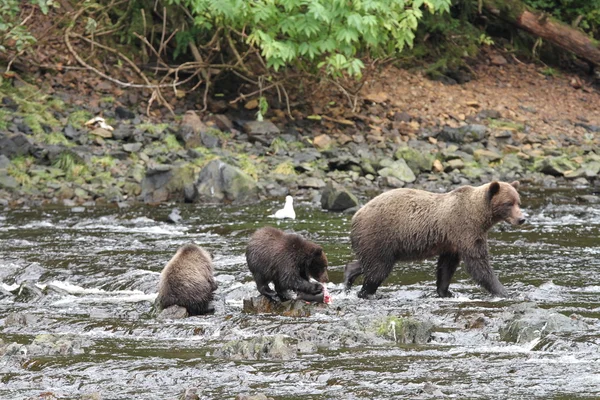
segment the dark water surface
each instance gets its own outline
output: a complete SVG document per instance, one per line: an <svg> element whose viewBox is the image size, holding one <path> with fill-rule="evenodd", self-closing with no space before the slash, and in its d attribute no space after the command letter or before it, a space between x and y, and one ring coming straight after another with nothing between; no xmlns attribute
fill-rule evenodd
<svg viewBox="0 0 600 400"><path fill-rule="evenodd" d="M460 267L451 286L456 298L442 299L435 297L435 260L419 263L399 264L379 291L381 299L369 301L356 298L357 286L348 294L342 293L343 265L352 258L349 242L350 216L323 212L309 204L296 204L297 221L278 222L265 217L281 204L268 203L250 206L179 206L184 222L178 225L164 223L171 207L89 208L75 212L68 208L0 211L0 287L11 291L24 281L30 281L42 288L49 283L65 290L34 301L19 302L9 296L0 300L0 339L28 345L38 334L71 334L90 341L82 355L33 357L24 363L5 356L0 359L0 399L23 399L50 392L59 398L77 398L88 393L99 393L103 399L175 399L188 388L197 388L201 399L233 398L239 393L264 393L279 399L315 399L464 398L485 399L543 398L547 399L600 398L600 206L577 204L573 191L522 192L522 201L530 223L518 229L503 225L489 233L493 267L513 297L509 300L492 299L472 282ZM268 224L295 231L324 246L330 263L330 291L335 302L326 310L317 310L307 319L265 315L246 315L241 312L242 300L257 293L245 264L244 250L249 235L257 228ZM216 315L173 321L158 321L150 315L160 271L179 246L192 240L213 252L219 285ZM510 305L527 301L566 315L578 314L590 329L524 344L507 343L499 339L497 319ZM233 361L215 357L213 352L227 341L279 333L318 344L318 350L289 361ZM400 345L376 334L377 326L387 315L410 316L434 323L433 339L424 345ZM472 316L485 315L490 323L479 330L464 328ZM6 324L7 317L15 312L29 316L26 324Z"/></svg>

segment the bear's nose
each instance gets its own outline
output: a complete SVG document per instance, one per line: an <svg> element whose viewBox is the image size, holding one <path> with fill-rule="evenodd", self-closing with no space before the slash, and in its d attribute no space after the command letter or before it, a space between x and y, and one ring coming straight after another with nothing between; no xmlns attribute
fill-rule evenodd
<svg viewBox="0 0 600 400"><path fill-rule="evenodd" d="M525 223L526 222L526 218L519 218L518 220L518 224L521 225Z"/></svg>

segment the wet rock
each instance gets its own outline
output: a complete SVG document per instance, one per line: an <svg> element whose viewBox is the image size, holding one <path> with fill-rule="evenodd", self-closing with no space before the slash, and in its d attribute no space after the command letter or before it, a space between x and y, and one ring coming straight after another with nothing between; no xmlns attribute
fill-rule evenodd
<svg viewBox="0 0 600 400"><path fill-rule="evenodd" d="M569 171L573 171L577 169L577 165L571 161L565 156L556 156L552 157L547 157L539 161L534 164L534 169L545 174L556 176L562 176Z"/></svg>
<svg viewBox="0 0 600 400"><path fill-rule="evenodd" d="M15 327L34 326L38 321L38 317L29 314L21 313L11 313L6 316L5 321L5 327L9 327L13 326Z"/></svg>
<svg viewBox="0 0 600 400"><path fill-rule="evenodd" d="M39 300L44 297L42 290L37 287L34 283L27 281L21 283L21 285L16 289L13 292L16 296L15 300L19 302L34 302Z"/></svg>
<svg viewBox="0 0 600 400"><path fill-rule="evenodd" d="M178 224L182 219L179 209L176 208L171 211L167 218L167 222Z"/></svg>
<svg viewBox="0 0 600 400"><path fill-rule="evenodd" d="M12 176L8 175L6 170L1 170L0 168L0 189L5 189L11 191L17 188L19 185L18 183Z"/></svg>
<svg viewBox="0 0 600 400"><path fill-rule="evenodd" d="M399 159L399 160L386 164L382 163L383 168L378 170L377 172L380 176L384 178L389 177L393 177L407 183L411 183L415 181L416 177L414 173L410 167L409 167L404 159Z"/></svg>
<svg viewBox="0 0 600 400"><path fill-rule="evenodd" d="M200 398L198 394L198 389L196 388L189 388L185 390L185 391L179 398L179 400L200 400Z"/></svg>
<svg viewBox="0 0 600 400"><path fill-rule="evenodd" d="M423 150L422 151L409 147L401 147L396 151L395 156L396 159L403 159L409 167L415 174L419 174L421 172L429 172L432 170L434 161L435 159L431 152Z"/></svg>
<svg viewBox="0 0 600 400"><path fill-rule="evenodd" d="M600 196L590 195L579 195L581 196L577 196L577 200L584 203L593 204L599 204L600 202Z"/></svg>
<svg viewBox="0 0 600 400"><path fill-rule="evenodd" d="M356 196L340 185L330 180L323 190L321 196L321 205L323 209L334 211L343 211L349 208L355 207L359 204Z"/></svg>
<svg viewBox="0 0 600 400"><path fill-rule="evenodd" d="M55 285L51 284L46 284L46 285L42 291L42 292L45 296L54 295L67 296L71 294L66 290Z"/></svg>
<svg viewBox="0 0 600 400"><path fill-rule="evenodd" d="M207 130L209 131L204 131L200 132L200 136L202 143L206 148L213 149L219 146L221 141L219 137L218 136L214 134L215 130Z"/></svg>
<svg viewBox="0 0 600 400"><path fill-rule="evenodd" d="M187 318L189 315L186 308L176 305L168 307L159 312L157 316L157 320L173 320Z"/></svg>
<svg viewBox="0 0 600 400"><path fill-rule="evenodd" d="M389 316L380 322L377 327L377 334L388 339L401 344L425 344L430 340L433 327L433 324L429 321L421 321L411 318L406 318L393 316Z"/></svg>
<svg viewBox="0 0 600 400"><path fill-rule="evenodd" d="M195 203L204 201L217 202L227 201L234 202L249 202L258 200L258 188L256 182L247 174L238 168L225 163L220 160L216 159L206 165L200 173L194 187L195 189L192 199Z"/></svg>
<svg viewBox="0 0 600 400"><path fill-rule="evenodd" d="M275 399L271 397L267 397L267 396L263 394L249 395L240 394L236 396L235 400L275 400Z"/></svg>
<svg viewBox="0 0 600 400"><path fill-rule="evenodd" d="M27 346L27 354L29 357L34 356L50 356L63 355L61 356L71 355L84 354L85 350L84 349L93 345L94 344L89 338L72 335L41 334L35 337L35 338L31 344Z"/></svg>
<svg viewBox="0 0 600 400"><path fill-rule="evenodd" d="M318 305L313 305L301 300L290 300L282 302L275 302L261 295L243 300L243 312L249 314L277 314L290 317L306 317L311 315L311 310Z"/></svg>
<svg viewBox="0 0 600 400"><path fill-rule="evenodd" d="M266 359L277 360L288 360L295 359L297 355L296 340L282 335L276 335L274 336L265 336L244 340L236 340L228 342L215 351L214 355L217 357L234 360L262 360Z"/></svg>
<svg viewBox="0 0 600 400"><path fill-rule="evenodd" d="M128 143L123 145L123 149L125 152L132 153L136 153L140 151L143 145L142 143Z"/></svg>
<svg viewBox="0 0 600 400"><path fill-rule="evenodd" d="M477 142L482 140L486 137L487 129L486 125L470 124L459 128L445 127L441 130L437 136L437 139L457 143L462 143Z"/></svg>
<svg viewBox="0 0 600 400"><path fill-rule="evenodd" d="M133 137L134 137L134 127L131 126L126 124L121 124L117 126L116 126L113 132L113 139L122 141L126 141Z"/></svg>
<svg viewBox="0 0 600 400"><path fill-rule="evenodd" d="M30 139L26 136L20 133L10 135L5 133L0 133L0 154L4 155L10 159L17 156L21 156L30 154L33 149L33 144Z"/></svg>
<svg viewBox="0 0 600 400"><path fill-rule="evenodd" d="M123 119L130 120L135 118L135 113L121 106L117 106L115 109L115 115L116 115L118 119Z"/></svg>
<svg viewBox="0 0 600 400"><path fill-rule="evenodd" d="M264 120L262 121L248 121L244 123L242 127L244 131L248 136L250 143L258 142L266 146L270 146L273 140L280 134L280 130L275 124L268 120Z"/></svg>
<svg viewBox="0 0 600 400"><path fill-rule="evenodd" d="M506 318L506 325L501 327L499 331L501 339L508 342L521 343L528 343L552 333L564 333L585 331L589 328L586 323L576 318L569 317L551 310L541 309L532 303L521 303L509 307L508 314L508 318Z"/></svg>

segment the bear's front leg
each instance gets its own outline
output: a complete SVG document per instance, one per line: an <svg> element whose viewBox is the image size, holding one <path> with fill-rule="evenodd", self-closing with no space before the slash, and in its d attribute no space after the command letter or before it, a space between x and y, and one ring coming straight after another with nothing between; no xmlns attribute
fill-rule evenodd
<svg viewBox="0 0 600 400"><path fill-rule="evenodd" d="M286 277L285 283L282 284L282 288L289 289L293 290L297 292L303 292L309 294L315 295L319 294L323 292L323 287L320 283L312 282L302 278L299 274L296 274Z"/></svg>
<svg viewBox="0 0 600 400"><path fill-rule="evenodd" d="M489 256L486 242L482 240L478 240L474 247L460 254L464 261L467 272L472 276L473 280L494 296L503 297L509 297L508 293L504 287L500 282L489 264Z"/></svg>

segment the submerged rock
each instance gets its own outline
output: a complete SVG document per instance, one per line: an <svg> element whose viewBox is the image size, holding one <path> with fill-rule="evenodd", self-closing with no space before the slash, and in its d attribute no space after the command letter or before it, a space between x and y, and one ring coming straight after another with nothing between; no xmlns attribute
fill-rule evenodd
<svg viewBox="0 0 600 400"><path fill-rule="evenodd" d="M581 332L588 329L587 324L581 320L571 317L549 310L537 308L534 303L522 303L509 307L508 311L509 315L505 326L501 327L499 331L501 339L508 342L521 343L528 343L532 341L546 336L551 333Z"/></svg>
<svg viewBox="0 0 600 400"><path fill-rule="evenodd" d="M158 320L171 320L187 318L189 315L186 308L176 305L174 305L161 310L157 317Z"/></svg>
<svg viewBox="0 0 600 400"><path fill-rule="evenodd" d="M378 324L377 331L378 335L394 341L394 342L402 344L424 344L430 341L433 325L430 321L420 321L412 318L408 318L392 316L389 316Z"/></svg>
<svg viewBox="0 0 600 400"><path fill-rule="evenodd" d="M215 351L214 355L217 357L235 360L261 360L265 359L282 360L288 360L295 359L297 355L296 340L282 335L277 335L273 336L266 336L258 337L246 340L237 340L231 341L225 344L220 348Z"/></svg>
<svg viewBox="0 0 600 400"><path fill-rule="evenodd" d="M41 335L36 336L32 343L27 347L29 356L42 356L65 355L73 355L85 353L84 348L92 346L94 344L90 339L72 335L41 334Z"/></svg>
<svg viewBox="0 0 600 400"><path fill-rule="evenodd" d="M274 400L274 398L270 397L265 396L267 395L262 394L250 395L238 394L235 399L236 400Z"/></svg>
<svg viewBox="0 0 600 400"><path fill-rule="evenodd" d="M333 211L343 211L350 208L355 207L359 204L356 196L340 185L330 180L322 192L321 203L322 208Z"/></svg>
<svg viewBox="0 0 600 400"><path fill-rule="evenodd" d="M15 300L19 302L33 302L42 299L44 296L44 294L40 288L39 288L33 283L26 281L21 283L21 285L16 289L13 292L16 296Z"/></svg>

